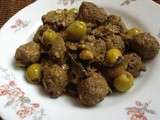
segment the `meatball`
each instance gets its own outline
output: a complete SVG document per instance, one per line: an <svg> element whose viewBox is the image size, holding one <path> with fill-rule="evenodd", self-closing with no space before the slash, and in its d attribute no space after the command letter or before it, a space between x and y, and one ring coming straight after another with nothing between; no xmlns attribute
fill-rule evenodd
<svg viewBox="0 0 160 120"><path fill-rule="evenodd" d="M124 52L125 50L125 44L121 36L112 34L112 35L107 36L105 39L106 45L106 49L108 50L113 48L117 48L118 49L122 51L120 52Z"/></svg>
<svg viewBox="0 0 160 120"><path fill-rule="evenodd" d="M39 44L36 44L38 43L31 41L33 42L30 42L20 46L21 47L17 48L15 55L16 64L17 66L21 66L23 67L27 66L32 63L38 62L40 58L40 48Z"/></svg>
<svg viewBox="0 0 160 120"><path fill-rule="evenodd" d="M79 99L80 103L86 106L93 106L95 105L104 99L104 97L108 94L109 90L109 87L105 79L101 74L94 72L90 74L89 77L81 81L78 86Z"/></svg>
<svg viewBox="0 0 160 120"><path fill-rule="evenodd" d="M93 35L89 35L85 37L81 40L79 47L80 49L84 50L88 50L92 52L93 53L94 59L91 61L96 62L103 62L104 60L105 55L106 51L106 47L105 42L101 39L96 39Z"/></svg>
<svg viewBox="0 0 160 120"><path fill-rule="evenodd" d="M160 44L159 43L157 39L156 41L156 38L152 36L148 33L141 33L133 37L133 40L130 40L130 45L131 49L139 55L142 59L146 61L149 60L153 59L158 53L160 48Z"/></svg>
<svg viewBox="0 0 160 120"><path fill-rule="evenodd" d="M72 12L65 9L63 10L57 9L59 10L53 11L51 11L47 13L47 14L42 17L42 20L44 24L48 24L49 25L56 31L64 30L64 28L65 28L72 23L75 19L77 15L75 12Z"/></svg>
<svg viewBox="0 0 160 120"><path fill-rule="evenodd" d="M78 17L78 19L82 20L86 22L89 22L99 24L103 24L107 19L107 15L104 11L103 9L99 8L94 4L90 2L83 2L80 7Z"/></svg>
<svg viewBox="0 0 160 120"><path fill-rule="evenodd" d="M115 34L119 34L121 31L120 32L121 28L119 26L111 24L107 24L107 25L100 26L96 28L91 31L91 34L98 38L100 37L101 38L107 37L109 35Z"/></svg>
<svg viewBox="0 0 160 120"><path fill-rule="evenodd" d="M43 78L42 80L43 86L45 90L50 96L55 98L58 97L64 93L65 89L66 85L67 87L68 81L67 70L63 68L63 67L56 64L53 65L44 67L43 70Z"/></svg>
<svg viewBox="0 0 160 120"><path fill-rule="evenodd" d="M127 71L131 73L134 77L138 77L139 76L141 71L145 71L145 66L142 61L140 57L135 53L131 53L126 55L125 54L124 59L128 66L127 67Z"/></svg>
<svg viewBox="0 0 160 120"><path fill-rule="evenodd" d="M60 36L58 36L56 40L54 42L49 50L49 54L50 58L54 61L62 61L63 60L65 56L66 48L65 43L62 37Z"/></svg>
<svg viewBox="0 0 160 120"><path fill-rule="evenodd" d="M121 17L114 15L109 15L107 21L107 23L109 23L113 25L116 25L120 27L120 32L125 33L127 31L127 27L126 26L122 20Z"/></svg>
<svg viewBox="0 0 160 120"><path fill-rule="evenodd" d="M109 15L107 18L107 22L115 25L119 25L121 21L121 17L114 15Z"/></svg>
<svg viewBox="0 0 160 120"><path fill-rule="evenodd" d="M106 52L106 48L105 43L103 40L98 40L95 42L95 46L93 50L94 52L94 61L96 62L100 62L104 61L104 57Z"/></svg>

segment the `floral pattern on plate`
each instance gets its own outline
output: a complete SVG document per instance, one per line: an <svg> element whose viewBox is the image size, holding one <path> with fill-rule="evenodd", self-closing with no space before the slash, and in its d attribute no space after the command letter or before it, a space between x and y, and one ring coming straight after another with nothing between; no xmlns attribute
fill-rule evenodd
<svg viewBox="0 0 160 120"><path fill-rule="evenodd" d="M21 88L18 87L14 78L13 74L9 73L7 69L4 69L4 68L0 66L0 77L3 79L7 81L7 84L5 81L5 83L0 85L0 97L5 97L7 98L6 105L5 103L4 108L8 107L12 107L15 111L15 114L22 120L29 117L34 120L43 120L44 116L45 116L44 109L40 107L40 105L41 104L32 102L30 98L25 95L25 92L22 91Z"/></svg>
<svg viewBox="0 0 160 120"><path fill-rule="evenodd" d="M132 2L137 0L125 0L125 1L121 3L121 6L126 5L128 5Z"/></svg>
<svg viewBox="0 0 160 120"><path fill-rule="evenodd" d="M14 29L15 33L16 32L22 29L23 28L27 27L30 23L31 22L27 20L17 19L13 25L11 25L11 29Z"/></svg>
<svg viewBox="0 0 160 120"><path fill-rule="evenodd" d="M143 103L139 101L136 101L134 106L126 108L127 112L127 114L130 118L130 120L148 120L147 115L148 114L153 114L153 115L157 113L153 110L151 109L149 109L149 107L151 103L152 102L147 102Z"/></svg>

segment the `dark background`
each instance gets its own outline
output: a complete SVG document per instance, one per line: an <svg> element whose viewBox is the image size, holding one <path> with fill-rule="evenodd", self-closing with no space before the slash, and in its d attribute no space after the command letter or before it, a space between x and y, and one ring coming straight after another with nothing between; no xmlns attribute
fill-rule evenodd
<svg viewBox="0 0 160 120"><path fill-rule="evenodd" d="M29 4L30 4L36 0L0 0L0 27L12 16L19 10L23 8ZM160 0L153 0L156 2L160 4Z"/></svg>

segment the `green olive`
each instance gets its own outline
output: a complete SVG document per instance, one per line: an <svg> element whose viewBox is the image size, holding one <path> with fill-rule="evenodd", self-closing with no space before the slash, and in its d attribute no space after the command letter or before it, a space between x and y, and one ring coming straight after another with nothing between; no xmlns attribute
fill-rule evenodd
<svg viewBox="0 0 160 120"><path fill-rule="evenodd" d="M78 13L78 9L76 8L72 8L67 12L72 13Z"/></svg>
<svg viewBox="0 0 160 120"><path fill-rule="evenodd" d="M41 77L41 73L42 69L40 64L33 64L29 66L26 71L26 75L27 81L31 83L36 84L40 83Z"/></svg>
<svg viewBox="0 0 160 120"><path fill-rule="evenodd" d="M87 26L85 22L80 21L76 21L74 22L68 26L66 30L68 34L68 39L70 40L74 40L75 41L79 40L84 36L87 34Z"/></svg>
<svg viewBox="0 0 160 120"><path fill-rule="evenodd" d="M118 58L120 58L122 55L121 51L118 49L115 48L108 50L106 56L107 61L112 64L115 64L117 62Z"/></svg>
<svg viewBox="0 0 160 120"><path fill-rule="evenodd" d="M80 54L80 58L83 60L92 60L94 57L93 52L92 52L89 50L83 50Z"/></svg>
<svg viewBox="0 0 160 120"><path fill-rule="evenodd" d="M54 31L50 29L47 29L43 34L43 44L47 46L53 44L57 37L57 33Z"/></svg>
<svg viewBox="0 0 160 120"><path fill-rule="evenodd" d="M129 29L126 34L130 37L132 37L139 34L143 32L141 29L137 28L131 28L133 29Z"/></svg>
<svg viewBox="0 0 160 120"><path fill-rule="evenodd" d="M116 78L113 83L113 84L117 91L118 90L120 92L126 92L127 91L133 86L134 82L134 78L132 74L128 72L125 72L123 73Z"/></svg>

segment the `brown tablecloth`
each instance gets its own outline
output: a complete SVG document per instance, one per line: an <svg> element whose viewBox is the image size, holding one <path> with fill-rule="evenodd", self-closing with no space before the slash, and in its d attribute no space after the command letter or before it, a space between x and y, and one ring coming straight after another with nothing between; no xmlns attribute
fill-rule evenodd
<svg viewBox="0 0 160 120"><path fill-rule="evenodd" d="M0 0L0 27L12 16L19 10L26 6L27 5L35 1L36 0ZM160 0L153 0L155 1L159 3L160 3Z"/></svg>
<svg viewBox="0 0 160 120"><path fill-rule="evenodd" d="M0 27L12 16L18 11L26 6L31 3L35 1L36 0L0 0Z"/></svg>

